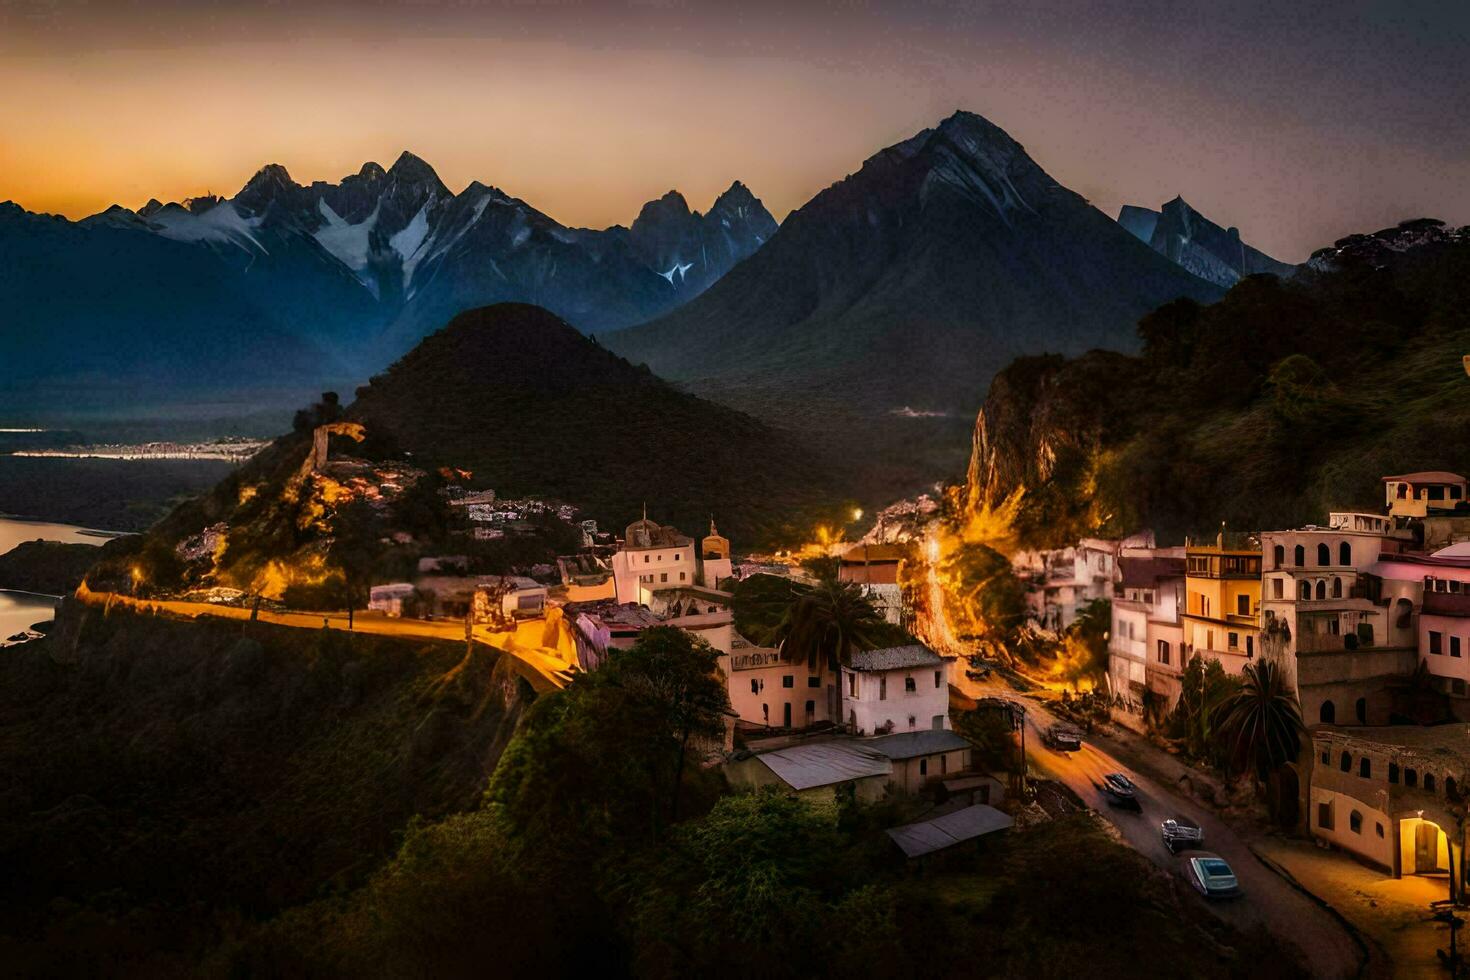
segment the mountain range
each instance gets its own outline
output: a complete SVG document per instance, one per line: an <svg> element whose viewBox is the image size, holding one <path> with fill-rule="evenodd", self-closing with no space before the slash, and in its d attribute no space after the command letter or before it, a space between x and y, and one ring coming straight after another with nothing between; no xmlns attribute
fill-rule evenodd
<svg viewBox="0 0 1470 980"><path fill-rule="evenodd" d="M23 398L110 383L136 396L140 387L286 387L323 379L363 377L399 355L461 310L500 301L536 302L590 333L643 322L695 296L773 235L777 223L750 190L737 181L702 215L674 191L645 206L631 226L597 230L566 227L520 199L476 181L455 195L424 160L406 152L387 170L373 162L337 183L298 184L279 164L264 166L233 198L205 197L167 204L154 200L135 211L117 205L77 223L0 204L0 300L21 327L1 340Z"/></svg>
<svg viewBox="0 0 1470 980"><path fill-rule="evenodd" d="M964 443L947 418L967 427L992 375L1018 355L1048 351L1076 354L1095 347L1131 349L1139 316L1176 297L1215 300L1223 290L1158 253L1048 175L1007 133L976 114L962 112L874 155L854 174L823 191L788 217L767 244L699 296L662 319L604 337L611 348L708 397L828 433L836 441L901 468L921 443L935 435L948 447Z"/></svg>
<svg viewBox="0 0 1470 980"><path fill-rule="evenodd" d="M1118 223L1156 251L1195 275L1226 288L1248 275L1267 273L1284 277L1292 274L1294 267L1273 258L1243 242L1237 228L1223 228L1202 215L1180 197L1176 197L1157 210L1127 204L1119 211Z"/></svg>

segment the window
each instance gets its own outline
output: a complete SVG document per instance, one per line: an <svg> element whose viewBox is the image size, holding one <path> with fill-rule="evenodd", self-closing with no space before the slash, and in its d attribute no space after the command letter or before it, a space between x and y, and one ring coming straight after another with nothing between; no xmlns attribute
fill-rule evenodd
<svg viewBox="0 0 1470 980"><path fill-rule="evenodd" d="M668 573L660 573L660 582L665 584L668 580Z"/></svg>
<svg viewBox="0 0 1470 980"><path fill-rule="evenodd" d="M1305 564L1305 549L1303 545L1298 544L1294 550L1294 564L1298 567L1303 567Z"/></svg>
<svg viewBox="0 0 1470 980"><path fill-rule="evenodd" d="M792 725L792 706L790 702L786 702L783 706L783 727L790 729Z"/></svg>
<svg viewBox="0 0 1470 980"><path fill-rule="evenodd" d="M681 557L680 553L675 553L673 557L674 562L675 561L679 561Z"/></svg>
<svg viewBox="0 0 1470 980"><path fill-rule="evenodd" d="M750 681L751 693L754 694L759 694L759 683L758 679L753 679Z"/></svg>
<svg viewBox="0 0 1470 980"><path fill-rule="evenodd" d="M915 679L911 676L905 676L905 693L915 693L917 689Z"/></svg>
<svg viewBox="0 0 1470 980"><path fill-rule="evenodd" d="M794 675L783 675L782 682L783 688L794 688Z"/></svg>
<svg viewBox="0 0 1470 980"><path fill-rule="evenodd" d="M1285 563L1285 551L1283 545L1277 544L1273 550L1273 568L1281 568Z"/></svg>
<svg viewBox="0 0 1470 980"><path fill-rule="evenodd" d="M1350 828L1353 833L1361 834L1362 823L1363 821L1362 814L1355 810L1350 813Z"/></svg>
<svg viewBox="0 0 1470 980"><path fill-rule="evenodd" d="M1340 543L1339 548L1339 559L1338 564L1344 566L1348 566L1352 565L1352 548L1349 542L1345 541Z"/></svg>
<svg viewBox="0 0 1470 980"><path fill-rule="evenodd" d="M1316 584L1316 600L1325 600L1327 596L1326 584L1325 580L1319 580Z"/></svg>
<svg viewBox="0 0 1470 980"><path fill-rule="evenodd" d="M1453 635L1449 637L1449 656L1458 658L1461 657L1461 637Z"/></svg>
<svg viewBox="0 0 1470 980"><path fill-rule="evenodd" d="M886 676L879 675L879 700L886 700L887 696L887 687Z"/></svg>
<svg viewBox="0 0 1470 980"><path fill-rule="evenodd" d="M916 727L916 716L910 715L908 718L908 726L909 730L914 730Z"/></svg>
<svg viewBox="0 0 1470 980"><path fill-rule="evenodd" d="M931 720L931 728L934 730L941 731L945 729L945 717L942 713L938 715L934 715Z"/></svg>
<svg viewBox="0 0 1470 980"><path fill-rule="evenodd" d="M686 573L681 571L679 574L679 581L686 581Z"/></svg>
<svg viewBox="0 0 1470 980"><path fill-rule="evenodd" d="M1237 597L1237 613L1240 615L1250 615L1250 598L1248 594L1239 594Z"/></svg>
<svg viewBox="0 0 1470 980"><path fill-rule="evenodd" d="M1417 787L1418 783L1417 774L1416 770L1409 768L1405 768L1402 773L1403 785L1412 788Z"/></svg>
<svg viewBox="0 0 1470 980"><path fill-rule="evenodd" d="M1359 776L1362 778L1371 778L1371 763L1369 758L1365 756L1359 760Z"/></svg>
<svg viewBox="0 0 1470 980"><path fill-rule="evenodd" d="M1343 772L1351 772L1351 757L1349 753L1345 751L1343 751L1340 756L1340 770Z"/></svg>
<svg viewBox="0 0 1470 980"><path fill-rule="evenodd" d="M1239 634L1232 631L1227 633L1227 648L1230 650L1237 650L1239 646Z"/></svg>
<svg viewBox="0 0 1470 980"><path fill-rule="evenodd" d="M1327 566L1331 564L1331 552L1329 546L1325 543L1319 543L1317 546L1317 566Z"/></svg>
<svg viewBox="0 0 1470 980"><path fill-rule="evenodd" d="M1332 812L1330 803L1318 803L1317 826L1322 829L1332 829Z"/></svg>
<svg viewBox="0 0 1470 980"><path fill-rule="evenodd" d="M1432 500L1445 500L1445 487L1440 485L1433 485L1428 488L1427 495L1427 499Z"/></svg>
<svg viewBox="0 0 1470 980"><path fill-rule="evenodd" d="M815 708L815 700L807 700L805 703L805 712L809 719L814 716Z"/></svg>
<svg viewBox="0 0 1470 980"><path fill-rule="evenodd" d="M1298 598L1301 600L1311 600L1311 584L1307 581L1303 580L1299 582L1298 591Z"/></svg>
<svg viewBox="0 0 1470 980"><path fill-rule="evenodd" d="M820 676L808 676L807 685L810 688L820 688Z"/></svg>
<svg viewBox="0 0 1470 980"><path fill-rule="evenodd" d="M650 563L650 556L646 552L643 557L644 563Z"/></svg>
<svg viewBox="0 0 1470 980"><path fill-rule="evenodd" d="M921 758L919 761L919 772L921 776L926 776L928 772L928 768L927 764L928 762L927 758Z"/></svg>
<svg viewBox="0 0 1470 980"><path fill-rule="evenodd" d="M1284 580L1280 578L1276 578L1272 580L1273 598L1280 599L1284 599Z"/></svg>
<svg viewBox="0 0 1470 980"><path fill-rule="evenodd" d="M1159 662L1166 665L1170 664L1170 645L1168 641L1160 640L1157 643L1158 648L1157 653Z"/></svg>
<svg viewBox="0 0 1470 980"><path fill-rule="evenodd" d="M940 755L940 770L941 774L947 774L947 755Z"/></svg>
<svg viewBox="0 0 1470 980"><path fill-rule="evenodd" d="M848 679L849 697L853 698L857 698L857 675L854 673L848 673Z"/></svg>
<svg viewBox="0 0 1470 980"><path fill-rule="evenodd" d="M1343 595L1343 590L1342 579L1338 577L1333 578L1332 595L1333 598L1341 598Z"/></svg>
<svg viewBox="0 0 1470 980"><path fill-rule="evenodd" d="M1324 749L1321 754L1321 762L1325 765L1330 765L1331 758L1330 749Z"/></svg>
<svg viewBox="0 0 1470 980"><path fill-rule="evenodd" d="M1253 658L1253 645L1254 637L1248 634L1245 638L1246 644L1245 649L1247 658Z"/></svg>
<svg viewBox="0 0 1470 980"><path fill-rule="evenodd" d="M1376 822L1376 836L1381 839L1385 837L1384 825L1380 822Z"/></svg>
<svg viewBox="0 0 1470 980"><path fill-rule="evenodd" d="M1388 767L1388 782L1395 785L1399 783L1399 768L1397 764L1391 762Z"/></svg>
<svg viewBox="0 0 1470 980"><path fill-rule="evenodd" d="M1458 798L1456 783L1454 777L1446 777L1445 782L1445 795L1452 801L1456 801Z"/></svg>
<svg viewBox="0 0 1470 980"><path fill-rule="evenodd" d="M1425 773L1423 780L1423 786L1424 790L1431 793L1435 791L1435 776L1431 773Z"/></svg>
<svg viewBox="0 0 1470 980"><path fill-rule="evenodd" d="M934 687L937 689L942 686L942 671L937 670L933 672Z"/></svg>
<svg viewBox="0 0 1470 980"><path fill-rule="evenodd" d="M1432 654L1443 654L1442 634L1438 631L1431 630L1428 634L1429 638L1429 652Z"/></svg>
<svg viewBox="0 0 1470 980"><path fill-rule="evenodd" d="M1366 714L1366 698L1359 697L1355 703L1355 713L1357 720L1360 725L1367 725Z"/></svg>
<svg viewBox="0 0 1470 980"><path fill-rule="evenodd" d="M1325 700L1319 708L1319 722L1326 724L1331 724L1335 723L1335 704L1330 700Z"/></svg>

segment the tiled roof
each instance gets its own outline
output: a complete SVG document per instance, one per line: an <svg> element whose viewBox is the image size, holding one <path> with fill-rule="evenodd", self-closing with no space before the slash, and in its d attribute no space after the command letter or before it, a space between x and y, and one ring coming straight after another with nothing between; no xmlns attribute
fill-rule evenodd
<svg viewBox="0 0 1470 980"><path fill-rule="evenodd" d="M928 729L889 735L866 740L865 744L875 749L891 760L901 760L969 748L971 743L951 730L943 729Z"/></svg>
<svg viewBox="0 0 1470 980"><path fill-rule="evenodd" d="M921 643L902 646L853 652L851 659L851 669L859 671L882 671L908 668L940 665L943 661L939 655Z"/></svg>

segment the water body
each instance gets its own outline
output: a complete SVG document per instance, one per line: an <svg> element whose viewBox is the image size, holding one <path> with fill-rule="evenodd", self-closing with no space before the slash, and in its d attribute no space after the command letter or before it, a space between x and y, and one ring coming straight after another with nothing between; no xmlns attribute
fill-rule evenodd
<svg viewBox="0 0 1470 980"><path fill-rule="evenodd" d="M109 532L99 531L62 524L0 517L0 554L10 551L22 542L40 539L44 540L99 546L115 535ZM5 583L0 582L0 646L4 645L8 637L27 629L33 624L53 618L58 597L4 590Z"/></svg>

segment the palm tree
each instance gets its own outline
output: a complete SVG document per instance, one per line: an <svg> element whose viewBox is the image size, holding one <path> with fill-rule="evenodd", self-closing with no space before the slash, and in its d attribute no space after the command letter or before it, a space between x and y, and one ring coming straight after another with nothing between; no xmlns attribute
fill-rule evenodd
<svg viewBox="0 0 1470 980"><path fill-rule="evenodd" d="M870 649L878 645L887 624L863 590L855 583L823 578L814 586L796 592L774 633L789 657L804 657L809 667L816 668L822 660L831 670L850 663L853 649Z"/></svg>
<svg viewBox="0 0 1470 980"><path fill-rule="evenodd" d="M1217 707L1219 717L1218 736L1223 742L1232 765L1241 766L1250 764L1258 780L1263 783L1274 772L1297 759L1304 728L1296 695L1287 685L1281 668L1272 661L1263 660L1244 666L1241 686Z"/></svg>

